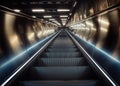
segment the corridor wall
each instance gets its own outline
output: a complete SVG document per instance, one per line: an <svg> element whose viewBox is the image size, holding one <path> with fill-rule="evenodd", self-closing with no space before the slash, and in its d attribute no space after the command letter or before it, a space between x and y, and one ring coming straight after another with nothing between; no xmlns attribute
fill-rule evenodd
<svg viewBox="0 0 120 86"><path fill-rule="evenodd" d="M81 45L94 60L103 70L105 70L110 77L112 77L113 81L117 83L118 84L120 84L120 0L97 0L99 1L92 0L86 1L88 0L81 0L77 5L75 12L71 17L67 25L71 30L73 35L78 41ZM91 3L93 4L90 4Z"/></svg>
<svg viewBox="0 0 120 86"><path fill-rule="evenodd" d="M98 0L98 2L94 2L93 0L90 0L88 3L87 0L85 0L80 2L79 2L76 10L74 14L71 18L72 19L68 22L68 26L77 34L84 40L85 40L91 43L102 50L106 52L112 56L116 59L120 60L120 14L120 4L119 6L120 1L118 0L115 1L111 0ZM92 3L91 5L89 4ZM75 15L78 14L77 16Z"/></svg>
<svg viewBox="0 0 120 86"><path fill-rule="evenodd" d="M38 19L35 19L27 15L20 13L15 12L10 9L4 7L0 7L0 17L1 15L0 24L0 58L5 57L7 58L8 57L15 54L16 55L21 52L28 47L31 46L37 42L41 39L45 37L54 32L57 27L58 26L53 25L49 23L47 23Z"/></svg>
<svg viewBox="0 0 120 86"><path fill-rule="evenodd" d="M55 30L57 29L57 26L54 25L50 23L46 23L45 21L42 21L38 19L35 19L25 14L14 12L13 10L0 6L0 17L1 15L0 24L0 84L5 84L3 83L16 73L17 70L22 67L25 62L33 56L42 46L56 34ZM23 71L23 69L19 71Z"/></svg>

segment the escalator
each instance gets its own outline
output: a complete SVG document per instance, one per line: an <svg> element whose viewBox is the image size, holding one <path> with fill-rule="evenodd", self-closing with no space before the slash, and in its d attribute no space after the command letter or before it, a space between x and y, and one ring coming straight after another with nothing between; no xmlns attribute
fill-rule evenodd
<svg viewBox="0 0 120 86"><path fill-rule="evenodd" d="M14 85L15 86L104 86L103 82L99 77L96 72L94 72L92 68L89 65L82 54L78 49L67 33L66 31L62 30L60 34L58 36L47 48L40 56L39 54L39 58L35 61L33 65L22 74L20 76L17 80L12 86Z"/></svg>

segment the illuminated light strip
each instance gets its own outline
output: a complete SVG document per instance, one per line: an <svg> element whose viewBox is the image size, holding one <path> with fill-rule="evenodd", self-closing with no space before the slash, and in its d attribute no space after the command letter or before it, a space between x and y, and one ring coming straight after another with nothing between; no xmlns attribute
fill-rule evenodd
<svg viewBox="0 0 120 86"><path fill-rule="evenodd" d="M58 34L62 31L59 32L50 40L42 47L40 49L28 60L19 68L18 67L18 71L17 69L16 72L9 77L5 82L0 85L2 86L6 86L9 81L13 78L14 78L16 74L20 72L31 60L43 49L45 48L43 47L46 47Z"/></svg>
<svg viewBox="0 0 120 86"><path fill-rule="evenodd" d="M51 18L53 16L49 15L47 15L42 17L46 18Z"/></svg>
<svg viewBox="0 0 120 86"><path fill-rule="evenodd" d="M101 49L100 49L96 47L94 47L96 46L90 43L85 40L82 40L87 43L98 50L103 53L110 58L118 63L120 63L120 61L116 59L110 55L106 52ZM76 34L77 38L78 37L80 36Z"/></svg>
<svg viewBox="0 0 120 86"><path fill-rule="evenodd" d="M45 12L45 10L43 9L32 9L32 12Z"/></svg>
<svg viewBox="0 0 120 86"><path fill-rule="evenodd" d="M20 12L22 10L16 9L13 10L16 12Z"/></svg>
<svg viewBox="0 0 120 86"><path fill-rule="evenodd" d="M66 12L70 11L70 9L57 9L58 12Z"/></svg>
<svg viewBox="0 0 120 86"><path fill-rule="evenodd" d="M73 13L68 14L71 16L72 14Z"/></svg>
<svg viewBox="0 0 120 86"><path fill-rule="evenodd" d="M94 60L87 52L78 42L78 41L75 40L75 38L73 38L71 34L67 31L66 31L69 35L75 42L84 52L90 59L96 66L104 75L109 81L112 85L113 86L119 86L117 85L113 82L113 81L105 72L104 70L103 72L103 70Z"/></svg>
<svg viewBox="0 0 120 86"><path fill-rule="evenodd" d="M53 36L55 34L51 35L47 37L39 42L35 44L29 48L22 52L18 55L14 57L10 60L9 61L4 63L5 64L0 65L0 67L4 67L4 66L9 64L10 63L14 60L18 59L18 58L26 53L28 53L26 52L34 48L44 41Z"/></svg>
<svg viewBox="0 0 120 86"><path fill-rule="evenodd" d="M34 18L36 18L36 16L31 16Z"/></svg>
<svg viewBox="0 0 120 86"><path fill-rule="evenodd" d="M60 15L60 17L68 17L68 15Z"/></svg>

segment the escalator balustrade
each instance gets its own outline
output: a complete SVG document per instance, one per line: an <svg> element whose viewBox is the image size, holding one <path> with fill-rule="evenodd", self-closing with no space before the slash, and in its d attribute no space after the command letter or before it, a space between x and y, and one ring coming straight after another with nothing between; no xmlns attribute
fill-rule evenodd
<svg viewBox="0 0 120 86"><path fill-rule="evenodd" d="M15 86L104 86L103 82L99 79L97 75L92 69L87 62L82 54L75 45L74 43L66 32L63 30L58 36L47 48L39 57L34 64L36 64L28 69L25 74L21 75L21 77L25 77L20 79L15 84L17 85Z"/></svg>

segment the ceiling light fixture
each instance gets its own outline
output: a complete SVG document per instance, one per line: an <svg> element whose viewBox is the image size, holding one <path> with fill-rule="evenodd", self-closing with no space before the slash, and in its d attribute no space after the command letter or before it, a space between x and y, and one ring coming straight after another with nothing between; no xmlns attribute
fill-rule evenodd
<svg viewBox="0 0 120 86"><path fill-rule="evenodd" d="M45 12L45 10L43 9L32 9L32 12Z"/></svg>
<svg viewBox="0 0 120 86"><path fill-rule="evenodd" d="M51 18L53 16L47 15L42 17L46 18Z"/></svg>
<svg viewBox="0 0 120 86"><path fill-rule="evenodd" d="M64 25L67 23L62 23Z"/></svg>
<svg viewBox="0 0 120 86"><path fill-rule="evenodd" d="M20 12L20 10L18 9L14 9L15 12Z"/></svg>
<svg viewBox="0 0 120 86"><path fill-rule="evenodd" d="M31 16L34 18L36 18L36 16Z"/></svg>
<svg viewBox="0 0 120 86"><path fill-rule="evenodd" d="M72 14L73 13L68 14L71 16Z"/></svg>
<svg viewBox="0 0 120 86"><path fill-rule="evenodd" d="M69 17L66 15L62 15L59 17Z"/></svg>
<svg viewBox="0 0 120 86"><path fill-rule="evenodd" d="M58 12L66 12L70 11L70 9L57 9Z"/></svg>

